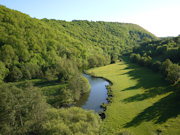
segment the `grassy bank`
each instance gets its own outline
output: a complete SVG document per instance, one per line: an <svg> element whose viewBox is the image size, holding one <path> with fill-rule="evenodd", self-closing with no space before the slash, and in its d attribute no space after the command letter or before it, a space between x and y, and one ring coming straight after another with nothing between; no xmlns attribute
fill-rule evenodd
<svg viewBox="0 0 180 135"><path fill-rule="evenodd" d="M112 87L113 93L113 103L109 104L106 111L106 117L102 125L100 130L101 134L113 134L121 132L121 130L129 131L135 135L145 135L164 134L168 135L169 134L176 135L180 134L180 110L179 108L180 104L176 95L172 91L172 87L168 86L159 73L155 73L149 69L140 67L136 64L131 63L127 58L124 58L124 62L120 62L115 64L89 70L88 72L108 79L113 83Z"/></svg>

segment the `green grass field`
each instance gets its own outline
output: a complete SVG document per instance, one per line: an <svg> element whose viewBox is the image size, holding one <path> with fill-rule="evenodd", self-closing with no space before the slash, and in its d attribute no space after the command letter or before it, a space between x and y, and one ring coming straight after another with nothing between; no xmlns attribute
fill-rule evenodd
<svg viewBox="0 0 180 135"><path fill-rule="evenodd" d="M146 67L141 67L136 64L131 63L127 58L124 58L124 62L120 62L106 66L92 69L88 70L88 73L92 73L100 77L103 77L109 80L113 83L112 87L113 93L113 102L108 105L106 112L106 117L104 120L100 129L100 134L116 134L122 130L128 131L135 135L155 135L159 134L168 135L180 135L180 103L178 97L172 92L172 88L166 84L162 77L159 73L155 73L149 69L145 68Z"/></svg>

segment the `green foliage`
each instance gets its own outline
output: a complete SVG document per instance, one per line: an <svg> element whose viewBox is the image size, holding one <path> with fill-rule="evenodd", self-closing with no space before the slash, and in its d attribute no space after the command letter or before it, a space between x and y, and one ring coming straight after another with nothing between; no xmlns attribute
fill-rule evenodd
<svg viewBox="0 0 180 135"><path fill-rule="evenodd" d="M14 81L19 81L23 76L22 72L21 71L18 67L14 66L13 65L12 70L10 68L10 74L8 76L8 80L13 82Z"/></svg>
<svg viewBox="0 0 180 135"><path fill-rule="evenodd" d="M52 81L56 78L56 73L54 69L52 69L48 68L45 72L45 78L46 80L51 82Z"/></svg>
<svg viewBox="0 0 180 135"><path fill-rule="evenodd" d="M130 56L130 60L133 62L139 62L141 60L141 56L138 54L132 53Z"/></svg>
<svg viewBox="0 0 180 135"><path fill-rule="evenodd" d="M2 86L0 89L0 122L1 120L0 127L0 133L3 134L21 134L36 133L40 132L41 128L41 125L44 120L46 116L46 112L48 107L45 100L39 90L31 85L27 83L25 88L24 89L18 88L14 86L10 87L4 84L0 86Z"/></svg>
<svg viewBox="0 0 180 135"><path fill-rule="evenodd" d="M180 77L180 66L177 64L172 64L168 66L167 71L167 75L166 80L171 83L174 84Z"/></svg>
<svg viewBox="0 0 180 135"><path fill-rule="evenodd" d="M138 46L134 47L133 52L130 56L130 60L134 62L138 62L140 65L145 66L151 67L154 71L160 71L162 74L165 80L166 80L170 83L173 84L180 78L179 71L180 67L178 64L174 64L180 62L180 38L178 37L174 37L176 38L168 38L155 41L147 41L142 43ZM141 56L140 61L137 57L139 53L142 57ZM153 65L152 63L153 61ZM161 64L162 62L162 66Z"/></svg>
<svg viewBox="0 0 180 135"><path fill-rule="evenodd" d="M89 66L90 68L94 67L98 67L103 66L109 64L110 64L110 60L108 56L106 57L102 57L104 56L96 54L94 55L89 56L88 60Z"/></svg>
<svg viewBox="0 0 180 135"><path fill-rule="evenodd" d="M166 81L168 81L170 83L174 84L180 77L180 66L178 64L174 64L170 61L172 60L166 59L167 60L162 63L162 66L160 61L157 61L152 64L152 58L150 56L146 57L142 57L138 54L132 53L129 58L132 62L136 62L142 66L146 66L152 68L152 70L157 71L159 71L160 70Z"/></svg>
<svg viewBox="0 0 180 135"><path fill-rule="evenodd" d="M151 42L151 39L147 38L149 37L144 37L143 40L143 42Z"/></svg>
<svg viewBox="0 0 180 135"><path fill-rule="evenodd" d="M69 82L69 87L71 90L73 97L73 99L78 100L82 94L88 92L90 89L90 85L88 81L85 77L83 77L78 73L77 72Z"/></svg>
<svg viewBox="0 0 180 135"><path fill-rule="evenodd" d="M143 55L145 53L153 58L153 56L155 60L157 56L158 57L162 57L161 62L166 61L164 60L169 59L173 62L177 62L176 63L180 61L180 37L176 37L174 38L170 38L164 39L153 41L149 42L151 41L144 42L134 48L133 49L133 53L137 53L141 55Z"/></svg>
<svg viewBox="0 0 180 135"><path fill-rule="evenodd" d="M145 66L150 67L152 62L151 63L152 59L150 56L147 56L145 55L141 57L140 54L138 54L132 53L129 57L129 58L132 62L136 62L140 64L141 66Z"/></svg>
<svg viewBox="0 0 180 135"><path fill-rule="evenodd" d="M118 61L118 56L117 55L113 55L111 58L111 63L116 63L117 59Z"/></svg>
<svg viewBox="0 0 180 135"><path fill-rule="evenodd" d="M144 36L150 39L156 39L156 37L140 27L136 25L132 24L122 23L100 22L78 21L78 20L70 22L55 20L51 20L45 19L39 20L28 16L17 11L11 10L1 5L0 16L1 16L0 23L0 50L1 54L0 59L5 65L9 70L14 66L16 66L20 68L24 75L23 79L40 78L45 78L50 81L57 74L51 69L55 69L55 66L61 58L65 58L71 61L76 64L78 68L83 69L102 66L116 61L120 55L130 52L132 47L143 40ZM64 75L59 74L58 78L66 81L71 78L69 78Z"/></svg>
<svg viewBox="0 0 180 135"><path fill-rule="evenodd" d="M22 65L21 70L23 74L23 79L24 79L28 80L32 78L32 76L30 72L28 67L27 66L23 66Z"/></svg>
<svg viewBox="0 0 180 135"><path fill-rule="evenodd" d="M69 134L98 134L101 121L100 117L92 111L87 111L80 108L76 108L76 107L56 109L51 107L47 104L45 99L42 95L39 88L35 87L30 83L26 82L22 89L15 86L11 86L7 84L1 84L0 93L0 134ZM63 105L68 105L71 101L71 90L65 87L61 89L62 94L60 95L63 100Z"/></svg>
<svg viewBox="0 0 180 135"><path fill-rule="evenodd" d="M156 39L156 37L150 33L138 26L133 24L102 22L74 21L70 22L44 19L40 20L33 18L14 10L12 10L0 5L0 81L17 81L25 79L26 80L38 78L45 79L46 85L51 85L54 83L61 83L61 86L58 85L56 89L46 90L42 90L47 97L47 102L57 108L68 105L79 98L81 94L89 91L89 86L88 81L79 74L78 68L81 69L103 66L116 61L120 55L128 53L132 51L132 47L136 45L142 41L144 37L148 37L150 39ZM45 102L44 97L41 95L40 90L28 85L24 88L11 87L2 85L0 89L0 110L1 108L0 115L0 134L82 134L98 134L100 120L99 116L90 112L75 108L63 109L49 109L47 115L47 109L49 108Z"/></svg>
<svg viewBox="0 0 180 135"><path fill-rule="evenodd" d="M144 66L150 67L151 65L152 58L149 56L147 57L142 57Z"/></svg>
<svg viewBox="0 0 180 135"><path fill-rule="evenodd" d="M4 79L7 75L9 71L5 66L5 64L4 63L0 61L0 82L4 80Z"/></svg>
<svg viewBox="0 0 180 135"><path fill-rule="evenodd" d="M161 72L165 79L167 76L169 67L173 64L169 59L165 59L167 60L163 62L161 68Z"/></svg>
<svg viewBox="0 0 180 135"><path fill-rule="evenodd" d="M11 45L5 45L1 47L1 54L0 58L8 68L9 67L12 65L14 57L15 57L15 53L14 50Z"/></svg>
<svg viewBox="0 0 180 135"><path fill-rule="evenodd" d="M81 134L92 134L94 135L99 134L99 129L101 121L100 117L96 114L95 114L91 111L87 111L80 108L74 107L70 107L72 108L64 109L53 109L49 110L48 114L48 118L47 122L43 125L43 134L49 134L53 135L60 134L66 135Z"/></svg>
<svg viewBox="0 0 180 135"><path fill-rule="evenodd" d="M74 95L71 90L65 87L61 89L61 94L59 95L61 98L61 106L67 106L73 102L74 100L73 99L73 95ZM55 103L56 105L57 107L57 102Z"/></svg>
<svg viewBox="0 0 180 135"><path fill-rule="evenodd" d="M76 63L75 63L72 61L68 59L65 58L61 59L61 60L57 62L56 67L57 75L58 79L60 82L64 82L64 83L70 80L76 72L79 72L77 68L77 67Z"/></svg>

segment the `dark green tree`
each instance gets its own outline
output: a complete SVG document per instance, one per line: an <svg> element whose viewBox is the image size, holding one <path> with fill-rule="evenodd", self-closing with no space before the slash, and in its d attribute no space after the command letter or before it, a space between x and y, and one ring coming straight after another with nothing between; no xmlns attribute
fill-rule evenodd
<svg viewBox="0 0 180 135"><path fill-rule="evenodd" d="M167 74L166 80L171 83L174 84L180 77L180 66L177 64L173 64L169 66L167 70L168 73Z"/></svg>
<svg viewBox="0 0 180 135"><path fill-rule="evenodd" d="M13 81L11 82L18 81L23 77L23 75L21 71L18 67L14 66L13 66L11 71L10 69L10 72L8 76L8 80Z"/></svg>
<svg viewBox="0 0 180 135"><path fill-rule="evenodd" d="M26 83L26 87L25 89L21 89L14 86L10 87L4 84L0 86L2 86L0 89L0 122L1 120L0 127L0 134L39 134L41 131L41 127L46 117L46 113L48 106L46 103L45 99L37 88L33 87L32 84Z"/></svg>
<svg viewBox="0 0 180 135"><path fill-rule="evenodd" d="M99 133L99 129L101 122L101 120L99 116L93 112L91 111L83 110L82 108L72 107L71 108L65 109L66 108L58 109L50 109L48 113L48 118L47 122L43 125L43 134L61 134L68 135L77 134L90 135L88 134L98 135Z"/></svg>
<svg viewBox="0 0 180 135"><path fill-rule="evenodd" d="M57 74L55 69L51 68L48 68L45 72L45 76L44 76L46 80L51 82L51 81L55 80L56 76L56 74Z"/></svg>
<svg viewBox="0 0 180 135"><path fill-rule="evenodd" d="M69 82L69 88L71 89L73 97L75 100L78 100L82 94L88 92L90 90L90 86L88 80L79 73L76 73Z"/></svg>
<svg viewBox="0 0 180 135"><path fill-rule="evenodd" d="M0 82L4 80L4 79L8 74L9 70L6 68L4 63L0 61Z"/></svg>
<svg viewBox="0 0 180 135"><path fill-rule="evenodd" d="M161 68L160 67L161 71L161 72L165 79L167 76L169 67L173 64L169 59L165 59L167 60L163 62Z"/></svg>
<svg viewBox="0 0 180 135"><path fill-rule="evenodd" d="M12 64L14 57L15 59L15 54L14 50L11 45L5 45L1 47L1 54L0 58L5 64L9 69Z"/></svg>

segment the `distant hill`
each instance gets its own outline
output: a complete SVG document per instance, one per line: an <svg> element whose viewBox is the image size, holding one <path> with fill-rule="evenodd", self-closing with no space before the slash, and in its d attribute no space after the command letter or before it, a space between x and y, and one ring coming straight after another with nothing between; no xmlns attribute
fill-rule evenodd
<svg viewBox="0 0 180 135"><path fill-rule="evenodd" d="M58 60L62 58L66 58L76 63L79 68L83 68L100 66L108 64L113 60L119 58L117 57L121 55L132 51L132 47L136 45L141 42L144 37L149 37L147 38L154 40L158 38L139 26L134 24L123 23L103 22L95 22L83 21L75 20L71 22L62 21L58 20L52 20L44 19L40 20L35 18L32 18L27 15L17 11L9 9L4 6L0 6L0 52L1 54L0 59L0 63L2 68L5 72L0 79L3 80L13 71L13 67L17 67L21 71L25 68L26 70L30 70L34 67L36 67L32 73L32 71L28 72L34 78L38 78L38 76L42 76L48 68L55 66Z"/></svg>
<svg viewBox="0 0 180 135"><path fill-rule="evenodd" d="M67 35L69 35L74 38L81 41L84 44L90 44L94 47L95 46L102 48L104 52L108 52L110 54L115 52L118 54L123 54L127 52L133 48L131 47L137 44L137 43L141 42L144 37L147 37L151 39L157 39L156 37L141 27L137 25L133 24L125 23L107 22L103 22L99 21L100 22L95 22L91 21L91 22L84 20L82 21L78 20L74 20L71 22L62 21L58 20L54 20L42 19L42 21L43 21L50 25L50 26L59 30Z"/></svg>

